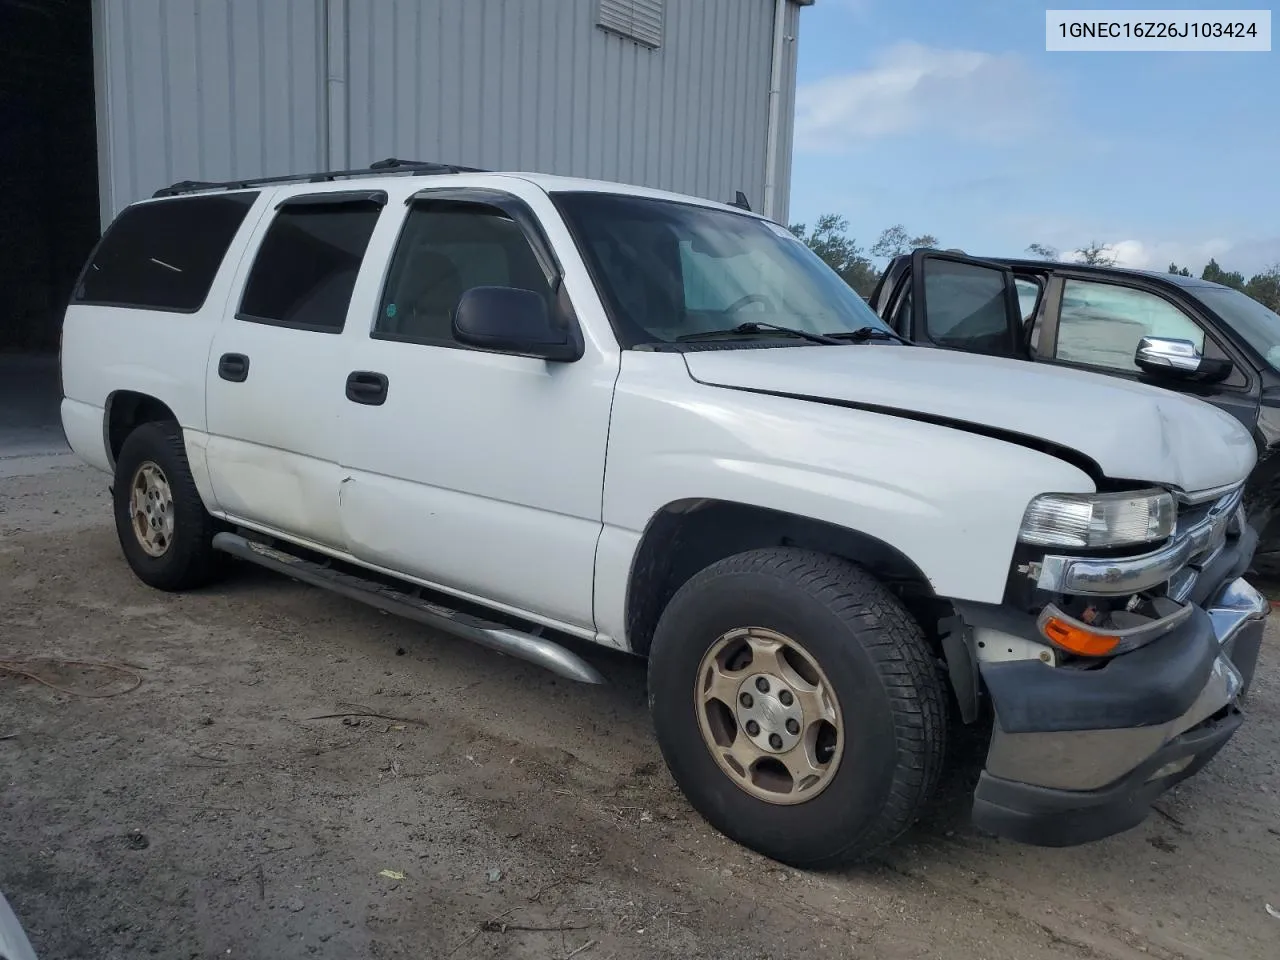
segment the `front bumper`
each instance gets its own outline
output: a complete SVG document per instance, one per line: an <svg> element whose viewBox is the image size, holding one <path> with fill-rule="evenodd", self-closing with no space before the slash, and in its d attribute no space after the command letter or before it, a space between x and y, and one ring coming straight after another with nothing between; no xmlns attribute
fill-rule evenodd
<svg viewBox="0 0 1280 960"><path fill-rule="evenodd" d="M975 790L973 821L984 830L1022 842L1048 846L1064 846L1096 840L1133 827L1148 816L1151 802L1173 785L1193 775L1211 759L1242 723L1238 700L1247 692L1254 674L1269 604L1246 580L1233 578L1173 631L1142 648L1091 670L1053 668L1032 659L982 664L982 677L995 706L996 719L986 767Z"/></svg>

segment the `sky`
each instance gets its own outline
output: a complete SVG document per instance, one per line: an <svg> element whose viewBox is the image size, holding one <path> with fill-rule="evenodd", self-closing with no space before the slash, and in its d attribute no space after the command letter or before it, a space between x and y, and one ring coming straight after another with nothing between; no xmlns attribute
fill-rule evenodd
<svg viewBox="0 0 1280 960"><path fill-rule="evenodd" d="M1035 241L1066 252L1093 242L1108 244L1122 265L1164 270L1172 259L1197 274L1210 257L1248 276L1280 261L1280 45L1268 53L1159 53L1045 52L1045 9L1239 9L1250 4L1097 2L1042 4L1018 0L818 0L800 13L797 106L789 221L809 224L826 212L844 214L857 241L868 248L883 228L901 222L913 236L927 233L972 255L1017 256Z"/></svg>

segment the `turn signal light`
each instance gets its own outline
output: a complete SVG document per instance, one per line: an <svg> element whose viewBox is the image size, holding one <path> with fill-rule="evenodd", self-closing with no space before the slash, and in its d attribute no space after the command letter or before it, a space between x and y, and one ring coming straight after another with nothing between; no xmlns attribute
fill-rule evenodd
<svg viewBox="0 0 1280 960"><path fill-rule="evenodd" d="M1058 617L1050 616L1041 623L1041 630L1045 637L1064 650L1081 655L1094 657L1109 655L1119 646L1120 637L1113 635L1098 634L1083 628L1076 623L1072 623Z"/></svg>

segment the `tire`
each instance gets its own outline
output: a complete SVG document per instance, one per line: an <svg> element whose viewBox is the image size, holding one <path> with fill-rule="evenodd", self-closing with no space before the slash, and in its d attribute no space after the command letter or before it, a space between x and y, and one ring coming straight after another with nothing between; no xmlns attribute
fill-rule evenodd
<svg viewBox="0 0 1280 960"><path fill-rule="evenodd" d="M648 674L650 706L661 751L678 786L701 815L726 836L773 859L801 868L822 868L864 859L896 839L911 825L936 786L943 762L947 720L945 680L918 624L880 582L855 564L829 555L796 548L768 548L735 555L706 568L681 587L662 614L650 652ZM723 758L729 738L736 748L752 723L736 717L732 734L725 734L722 701L703 708L704 660L730 635L750 627L750 649L772 644L770 631L798 645L811 661L803 673L829 685L840 721L839 747L817 788L800 789L806 778L793 778L791 794L761 798L759 784L748 786L712 753L712 741ZM780 698L805 662L788 649L775 691ZM761 783L781 783L772 757L764 756L751 768ZM810 757L821 757L834 736L820 720ZM757 665L754 651L750 664L729 678L750 677ZM738 700L761 679L758 675L750 686L727 687ZM792 704L810 703L797 688ZM812 722L807 707L801 725Z"/></svg>
<svg viewBox="0 0 1280 960"><path fill-rule="evenodd" d="M128 435L117 458L112 494L117 534L126 559L136 576L151 587L167 591L182 591L205 585L215 579L223 568L222 556L212 548L212 539L218 528L216 521L207 512L194 482L185 451L181 428L174 422L149 422L141 425ZM158 523L167 515L172 517L169 536L152 540L150 549L135 524L133 491L135 482L144 474L154 480L155 470L170 493L167 502L162 498L153 505Z"/></svg>

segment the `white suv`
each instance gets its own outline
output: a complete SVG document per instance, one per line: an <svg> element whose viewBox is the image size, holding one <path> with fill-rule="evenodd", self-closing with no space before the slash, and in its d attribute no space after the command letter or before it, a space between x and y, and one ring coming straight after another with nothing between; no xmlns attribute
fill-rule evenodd
<svg viewBox="0 0 1280 960"><path fill-rule="evenodd" d="M671 773L694 806L722 832L781 861L812 867L866 855L907 829L936 785L950 719L993 724L989 756L975 795L974 820L987 830L1041 845L1083 842L1135 825L1156 796L1206 763L1242 722L1237 703L1253 672L1268 603L1241 577L1257 539L1239 513L1240 488L1256 457L1248 432L1214 407L1176 394L1090 374L902 344L845 283L785 229L738 207L616 184L393 162L383 168L219 184L180 183L122 211L90 258L67 310L62 342L63 428L78 456L113 475L115 521L126 560L146 584L173 591L207 584L231 554L593 682L602 678L573 648L589 641L647 656L653 721ZM1002 312L1013 278L968 262L972 299L947 309Z"/></svg>

